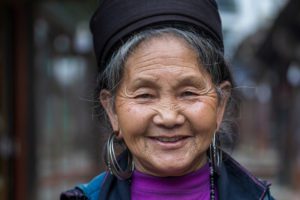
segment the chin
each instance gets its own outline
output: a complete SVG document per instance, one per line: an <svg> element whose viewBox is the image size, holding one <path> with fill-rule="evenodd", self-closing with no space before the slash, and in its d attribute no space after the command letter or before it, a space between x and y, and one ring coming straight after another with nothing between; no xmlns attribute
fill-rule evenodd
<svg viewBox="0 0 300 200"><path fill-rule="evenodd" d="M154 174L156 176L164 177L173 176L181 176L187 174L196 170L196 167L191 166L189 165L185 165L182 163L181 163L178 165L173 165L175 164L170 165L170 162L163 166L160 163L160 166L156 168L158 170L152 170L155 171ZM179 162L181 161L176 161Z"/></svg>

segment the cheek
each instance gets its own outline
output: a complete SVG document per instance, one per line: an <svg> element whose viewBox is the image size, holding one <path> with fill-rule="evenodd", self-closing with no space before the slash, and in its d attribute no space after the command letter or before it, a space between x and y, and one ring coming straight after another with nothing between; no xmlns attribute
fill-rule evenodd
<svg viewBox="0 0 300 200"><path fill-rule="evenodd" d="M118 115L120 131L120 137L123 138L127 146L130 150L133 155L136 156L140 155L143 152L148 152L149 150L149 146L148 148L146 141L145 143L144 137L147 133L147 131L151 122L151 113L150 115L151 110L148 109L143 106L138 105L128 104L127 106L123 106L123 108L118 110L120 111Z"/></svg>
<svg viewBox="0 0 300 200"><path fill-rule="evenodd" d="M194 105L190 106L190 115L189 120L190 124L192 124L191 128L192 128L195 135L195 137L194 144L195 148L194 150L198 152L203 152L207 150L212 140L213 135L215 132L217 128L217 121L216 110L212 107L202 103L201 103Z"/></svg>
<svg viewBox="0 0 300 200"><path fill-rule="evenodd" d="M190 105L186 111L186 112L190 113L185 115L188 116L190 123L192 123L194 128L195 128L199 131L204 132L214 132L217 127L217 117L216 112L217 114L216 107L212 106L202 102L201 102Z"/></svg>
<svg viewBox="0 0 300 200"><path fill-rule="evenodd" d="M151 118L151 113L150 115L151 110L149 108L145 108L145 106L135 105L132 103L128 103L126 104L122 104L124 105L118 107L117 111L118 119L119 126L122 133L123 137L127 139L143 134L146 130L150 122Z"/></svg>

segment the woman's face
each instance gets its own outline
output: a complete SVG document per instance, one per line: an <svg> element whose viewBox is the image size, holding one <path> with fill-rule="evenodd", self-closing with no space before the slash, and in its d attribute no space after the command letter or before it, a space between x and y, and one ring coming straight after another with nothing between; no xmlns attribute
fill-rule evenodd
<svg viewBox="0 0 300 200"><path fill-rule="evenodd" d="M114 130L119 130L118 138L123 139L131 152L133 156L136 169L145 173L157 176L180 176L196 170L206 163L206 152L210 145L213 134L217 130L223 115L225 104L218 102L218 98L213 85L208 74L199 63L195 52L190 48L186 44L182 39L170 36L153 38L140 44L129 57L125 64L125 69L122 81L117 91L114 108L111 105L111 95L106 91L101 92L100 99L108 114ZM226 82L222 87L228 85Z"/></svg>

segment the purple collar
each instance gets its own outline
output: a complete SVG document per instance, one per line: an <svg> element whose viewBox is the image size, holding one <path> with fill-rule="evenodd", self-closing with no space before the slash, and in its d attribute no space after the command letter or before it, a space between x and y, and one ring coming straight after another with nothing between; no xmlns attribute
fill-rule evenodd
<svg viewBox="0 0 300 200"><path fill-rule="evenodd" d="M209 165L207 164L200 169L196 171L183 176L177 177L157 177L145 174L135 170L132 177L132 181L131 190L132 200L147 199L167 200L170 199L176 200L177 199L183 200L192 199L203 199L205 200L210 198Z"/></svg>

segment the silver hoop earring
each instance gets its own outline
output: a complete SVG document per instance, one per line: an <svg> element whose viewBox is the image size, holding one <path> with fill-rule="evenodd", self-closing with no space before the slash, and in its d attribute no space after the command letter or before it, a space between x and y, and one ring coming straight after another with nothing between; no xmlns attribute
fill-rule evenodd
<svg viewBox="0 0 300 200"><path fill-rule="evenodd" d="M133 172L134 168L134 164L133 160L132 155L127 148L123 140L117 140L116 138L116 134L114 133L112 133L108 139L105 149L105 161L108 168L108 169L112 175L116 176L118 179L123 180L130 178ZM122 152L127 151L127 165L125 171L118 162L118 160L115 151L115 143L119 145L123 148L125 148L126 149Z"/></svg>
<svg viewBox="0 0 300 200"><path fill-rule="evenodd" d="M219 147L220 145L216 135L216 133L215 132L212 141L212 143L210 145L209 154L211 162L214 172L217 172L219 169L221 165L222 159L222 151Z"/></svg>

